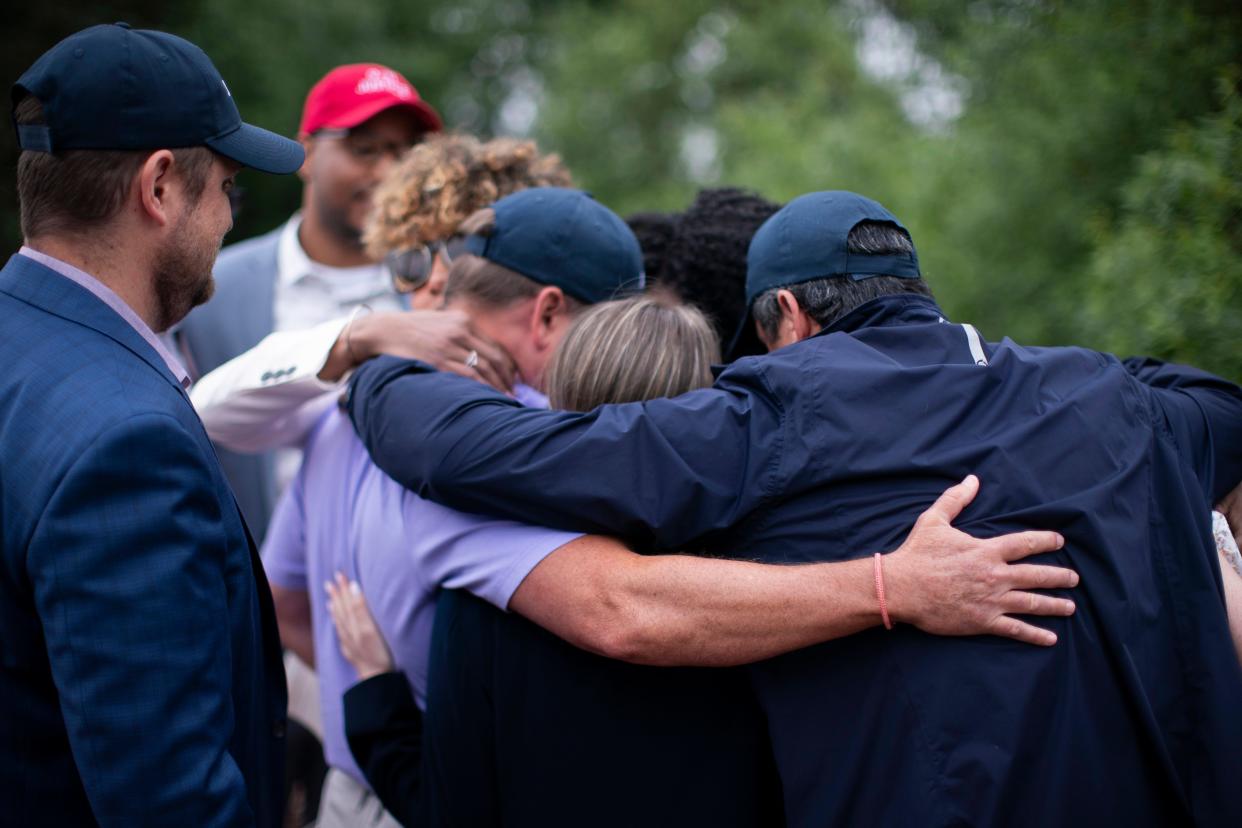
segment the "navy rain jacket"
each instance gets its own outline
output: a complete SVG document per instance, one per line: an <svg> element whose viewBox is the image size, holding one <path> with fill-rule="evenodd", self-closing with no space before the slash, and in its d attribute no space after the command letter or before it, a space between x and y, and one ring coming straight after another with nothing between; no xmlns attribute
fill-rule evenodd
<svg viewBox="0 0 1242 828"><path fill-rule="evenodd" d="M729 554L782 563L849 559L898 546L919 514L946 488L973 471L983 488L957 525L978 537L1040 527L1064 533L1066 546L1043 561L1074 566L1082 575L1073 618L1039 620L1061 637L1051 649L994 637L938 638L906 626L880 628L751 666L752 683L768 721L791 825L1242 825L1242 673L1231 645L1209 517L1209 506L1242 478L1242 390L1198 370L1141 360L1127 363L1090 350L981 342L972 327L947 323L931 299L894 295L865 304L819 335L769 355L737 361L710 388L673 399L604 407L585 414L528 410L476 383L414 363L384 358L358 371L350 412L376 463L406 486L452 507L577 530L619 534L638 544Z"/></svg>

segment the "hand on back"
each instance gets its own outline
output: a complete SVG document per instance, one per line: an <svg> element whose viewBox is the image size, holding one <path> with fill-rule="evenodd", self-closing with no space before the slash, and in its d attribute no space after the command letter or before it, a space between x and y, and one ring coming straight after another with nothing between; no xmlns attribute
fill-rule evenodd
<svg viewBox="0 0 1242 828"><path fill-rule="evenodd" d="M981 540L953 528L951 523L978 493L979 480L974 475L945 491L919 518L903 545L882 559L889 611L894 620L908 622L927 632L942 635L966 635L993 634L1047 647L1057 642L1056 634L1011 616L1016 615L1069 616L1076 608L1072 601L1029 590L1075 587L1080 579L1075 571L1063 567L1013 563L1031 555L1054 551L1064 546L1064 537L1053 531L1027 531Z"/></svg>

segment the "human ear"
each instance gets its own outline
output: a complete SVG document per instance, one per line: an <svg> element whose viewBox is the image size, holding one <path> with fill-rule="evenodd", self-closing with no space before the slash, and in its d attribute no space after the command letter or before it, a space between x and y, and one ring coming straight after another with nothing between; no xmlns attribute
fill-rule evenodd
<svg viewBox="0 0 1242 828"><path fill-rule="evenodd" d="M170 184L173 177L170 172L174 162L173 152L167 150L160 150L151 154L140 168L137 176L138 200L143 215L164 227L171 219Z"/></svg>
<svg viewBox="0 0 1242 828"><path fill-rule="evenodd" d="M555 333L559 323L568 310L567 300L560 287L548 286L541 289L535 298L532 311L532 332L535 342L542 348L550 348L554 343Z"/></svg>
<svg viewBox="0 0 1242 828"><path fill-rule="evenodd" d="M782 289L777 294L778 305L781 311L780 336L784 344L791 344L808 338L819 331L820 327L809 314L800 305L796 297L791 291Z"/></svg>
<svg viewBox="0 0 1242 828"><path fill-rule="evenodd" d="M304 159L303 163L296 173L299 179L304 183L309 182L309 172L312 162L312 158L317 142L313 141L308 135L299 135L298 140L304 150Z"/></svg>

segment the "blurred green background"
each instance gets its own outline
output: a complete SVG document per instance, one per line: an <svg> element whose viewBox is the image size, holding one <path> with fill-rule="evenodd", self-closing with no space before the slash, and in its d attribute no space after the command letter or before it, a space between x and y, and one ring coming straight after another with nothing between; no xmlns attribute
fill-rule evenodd
<svg viewBox="0 0 1242 828"><path fill-rule="evenodd" d="M0 56L8 83L56 40L88 24L118 20L176 32L202 45L221 69L247 120L292 136L307 88L335 64L373 59L403 71L454 128L483 135L526 134L565 157L579 184L619 212L683 209L701 185L739 184L780 202L812 189L851 188L883 201L911 227L927 277L951 317L976 323L991 339L1006 335L1031 344L1075 344L1184 360L1242 380L1242 4L1234 0L1077 0L880 0L733 2L698 0L479 0L409 3L402 0L128 0L108 3L61 0L11 10L0 38ZM298 181L245 174L246 202L230 241L276 226L298 205ZM2 130L0 230L11 249L19 242L12 174L16 155L10 130Z"/></svg>

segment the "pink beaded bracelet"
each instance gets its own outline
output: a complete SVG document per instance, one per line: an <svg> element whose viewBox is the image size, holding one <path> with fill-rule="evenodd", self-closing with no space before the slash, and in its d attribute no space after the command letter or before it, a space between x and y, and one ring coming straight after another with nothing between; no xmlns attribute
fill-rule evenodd
<svg viewBox="0 0 1242 828"><path fill-rule="evenodd" d="M880 614L885 628L890 630L894 627L888 612L886 596L884 586L882 564L882 554L877 552L874 556L874 575L876 591L879 604Z"/></svg>

